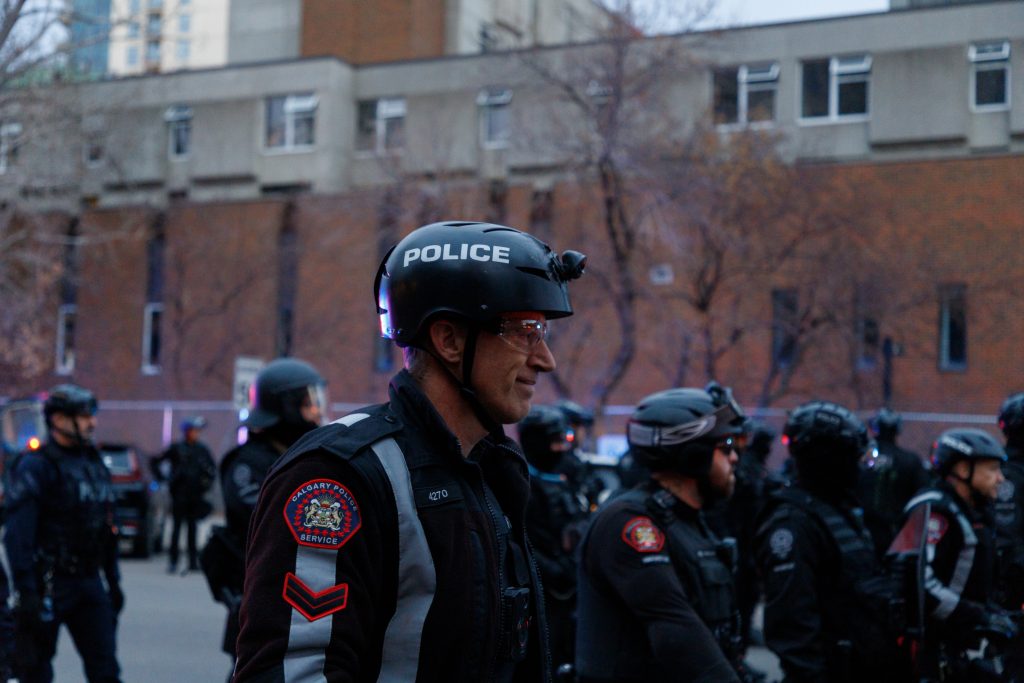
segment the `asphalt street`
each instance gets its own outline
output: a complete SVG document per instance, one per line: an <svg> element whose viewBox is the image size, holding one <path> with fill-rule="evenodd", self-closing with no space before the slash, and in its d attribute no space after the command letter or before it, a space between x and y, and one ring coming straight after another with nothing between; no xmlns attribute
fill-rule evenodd
<svg viewBox="0 0 1024 683"><path fill-rule="evenodd" d="M230 659L220 648L226 610L212 599L202 574L197 572L183 576L166 572L166 554L160 554L147 560L123 559L121 563L123 589L126 595L126 605L121 617L118 633L118 653L124 683L225 683L231 664ZM55 683L85 683L79 658L66 629L62 630L54 665ZM769 674L769 681L781 679L775 657L764 648L756 647L749 652L748 662Z"/></svg>

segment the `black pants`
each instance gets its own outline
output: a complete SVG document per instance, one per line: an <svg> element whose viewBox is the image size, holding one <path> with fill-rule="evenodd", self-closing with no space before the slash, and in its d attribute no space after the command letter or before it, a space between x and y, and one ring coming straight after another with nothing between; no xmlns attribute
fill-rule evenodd
<svg viewBox="0 0 1024 683"><path fill-rule="evenodd" d="M197 543L197 520L192 516L174 514L169 553L169 559L171 567L176 567L179 559L179 542L180 532L183 522L186 527L189 569L194 570L199 570Z"/></svg>
<svg viewBox="0 0 1024 683"><path fill-rule="evenodd" d="M90 577L60 578L55 579L53 602L54 619L48 622L42 635L40 664L32 671L23 673L21 680L25 683L49 683L53 680L52 659L56 651L59 628L62 623L67 627L82 661L88 683L120 683L120 672L115 653L115 642L116 618L108 594L98 576Z"/></svg>

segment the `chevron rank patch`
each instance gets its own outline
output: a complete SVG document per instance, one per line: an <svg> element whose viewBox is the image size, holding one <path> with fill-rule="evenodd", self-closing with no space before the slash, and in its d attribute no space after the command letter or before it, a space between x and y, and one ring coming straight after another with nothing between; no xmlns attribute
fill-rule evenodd
<svg viewBox="0 0 1024 683"><path fill-rule="evenodd" d="M284 509L284 517L290 531L298 544L317 548L338 549L354 536L361 526L361 514L355 498L345 486L333 480L319 479L305 482L287 499Z"/></svg>
<svg viewBox="0 0 1024 683"><path fill-rule="evenodd" d="M637 551L643 553L655 553L662 550L665 539L663 534L648 517L638 516L629 520L623 528L622 537L625 542Z"/></svg>
<svg viewBox="0 0 1024 683"><path fill-rule="evenodd" d="M342 610L347 606L348 584L339 584L318 592L314 591L293 573L287 572L285 579L283 593L283 599L309 621L315 621L329 615Z"/></svg>

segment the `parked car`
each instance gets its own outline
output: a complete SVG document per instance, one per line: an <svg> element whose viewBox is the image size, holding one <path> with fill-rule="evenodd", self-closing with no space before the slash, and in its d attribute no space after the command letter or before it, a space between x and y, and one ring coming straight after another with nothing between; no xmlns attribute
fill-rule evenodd
<svg viewBox="0 0 1024 683"><path fill-rule="evenodd" d="M99 447L102 459L110 472L116 496L115 509L115 521L122 544L129 547L132 556L145 558L162 549L163 532L168 509L167 501L161 493L161 486L150 477L148 465L135 447L127 444L102 443Z"/></svg>

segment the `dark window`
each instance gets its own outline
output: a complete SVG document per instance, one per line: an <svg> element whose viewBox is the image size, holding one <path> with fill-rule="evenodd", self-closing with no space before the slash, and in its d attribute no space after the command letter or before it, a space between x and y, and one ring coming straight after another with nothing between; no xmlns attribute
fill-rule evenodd
<svg viewBox="0 0 1024 683"><path fill-rule="evenodd" d="M541 237L550 236L553 206L553 194L552 190L535 190L532 195L531 201L530 222L530 233Z"/></svg>
<svg viewBox="0 0 1024 683"><path fill-rule="evenodd" d="M295 208L290 202L284 212L283 225L278 240L278 306L277 357L291 356L294 336L294 314L296 299L298 272L298 237L293 224Z"/></svg>
<svg viewBox="0 0 1024 683"><path fill-rule="evenodd" d="M858 339L859 343L858 368L867 370L876 367L880 341L879 325L876 319L862 316L858 320Z"/></svg>
<svg viewBox="0 0 1024 683"><path fill-rule="evenodd" d="M802 116L806 118L829 116L829 58L804 62L802 72Z"/></svg>
<svg viewBox="0 0 1024 683"><path fill-rule="evenodd" d="M487 220L492 223L503 224L506 219L506 214L508 187L504 181L497 180L490 182L488 202L488 213Z"/></svg>
<svg viewBox="0 0 1024 683"><path fill-rule="evenodd" d="M848 82L840 82L838 85L838 115L862 114L867 112L867 82L863 80Z"/></svg>
<svg viewBox="0 0 1024 683"><path fill-rule="evenodd" d="M716 124L736 123L739 119L739 92L736 68L727 68L725 69L716 69L714 73L714 119Z"/></svg>
<svg viewBox="0 0 1024 683"><path fill-rule="evenodd" d="M785 289L776 289L772 291L772 353L773 363L779 366L786 367L790 365L795 358L798 325L797 290L790 288Z"/></svg>
<svg viewBox="0 0 1024 683"><path fill-rule="evenodd" d="M1005 65L1001 64L993 67L978 68L975 75L975 106L1005 105L1007 101L1007 70Z"/></svg>
<svg viewBox="0 0 1024 683"><path fill-rule="evenodd" d="M966 304L966 285L958 283L941 285L939 291L939 363L941 369L956 370L965 369L967 364L967 327Z"/></svg>

